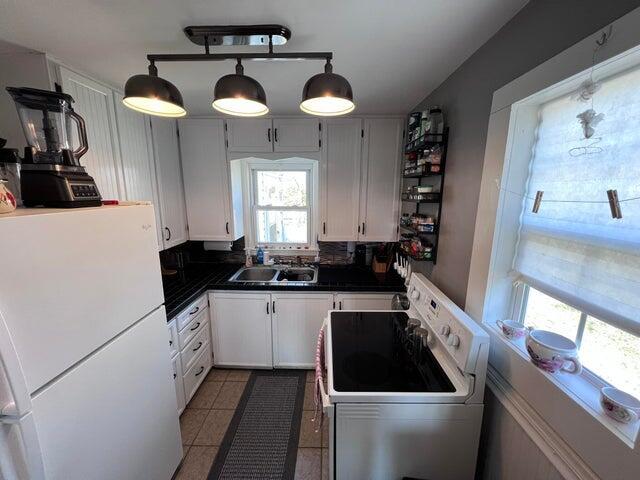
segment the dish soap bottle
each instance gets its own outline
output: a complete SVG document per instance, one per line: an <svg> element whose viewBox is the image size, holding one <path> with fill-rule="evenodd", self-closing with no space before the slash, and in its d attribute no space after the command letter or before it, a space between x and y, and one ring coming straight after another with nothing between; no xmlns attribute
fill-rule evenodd
<svg viewBox="0 0 640 480"><path fill-rule="evenodd" d="M261 247L258 247L258 249L256 253L257 264L263 264L264 260L264 252Z"/></svg>

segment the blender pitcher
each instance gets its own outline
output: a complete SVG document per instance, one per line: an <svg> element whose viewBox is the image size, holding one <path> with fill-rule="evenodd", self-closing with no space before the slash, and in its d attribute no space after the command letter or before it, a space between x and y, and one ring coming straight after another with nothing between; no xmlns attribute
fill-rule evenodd
<svg viewBox="0 0 640 480"><path fill-rule="evenodd" d="M26 139L29 146L25 150L25 163L44 164L55 164L71 166L80 166L79 158L88 151L87 137L85 123L81 116L75 113L71 105L74 100L70 95L58 92L29 88L21 88L7 87L6 89L14 100ZM80 144L75 150L72 146L74 135ZM72 122L76 127L75 133L72 127Z"/></svg>

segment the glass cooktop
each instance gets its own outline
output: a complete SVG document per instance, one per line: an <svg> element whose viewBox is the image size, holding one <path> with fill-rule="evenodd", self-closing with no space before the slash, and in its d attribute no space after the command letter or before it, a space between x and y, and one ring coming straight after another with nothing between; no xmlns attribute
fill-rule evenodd
<svg viewBox="0 0 640 480"><path fill-rule="evenodd" d="M363 312L330 312L334 390L342 392L455 392L454 387L429 348L423 348L419 355L415 354L413 340L405 331L408 318L406 312Z"/></svg>

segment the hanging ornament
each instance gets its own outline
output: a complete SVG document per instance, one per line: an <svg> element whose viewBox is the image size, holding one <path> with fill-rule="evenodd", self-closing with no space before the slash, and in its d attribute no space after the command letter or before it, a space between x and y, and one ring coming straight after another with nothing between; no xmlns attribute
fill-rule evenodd
<svg viewBox="0 0 640 480"><path fill-rule="evenodd" d="M596 114L595 110L591 109L588 109L581 113L575 118L578 118L582 126L584 135L587 139L591 138L595 132L595 128L604 118L604 113Z"/></svg>
<svg viewBox="0 0 640 480"><path fill-rule="evenodd" d="M590 78L582 83L572 96L572 99L582 102L586 103L592 100L593 95L601 88L601 82L595 82Z"/></svg>

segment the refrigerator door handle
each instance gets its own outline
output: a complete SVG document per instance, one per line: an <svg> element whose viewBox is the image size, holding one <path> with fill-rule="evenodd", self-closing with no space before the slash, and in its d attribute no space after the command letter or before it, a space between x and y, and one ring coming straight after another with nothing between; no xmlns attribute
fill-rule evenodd
<svg viewBox="0 0 640 480"><path fill-rule="evenodd" d="M32 408L30 393L28 389L22 367L9 333L8 327L1 311L0 314L0 391L9 392L10 398L0 394L0 416L21 417L30 412Z"/></svg>

